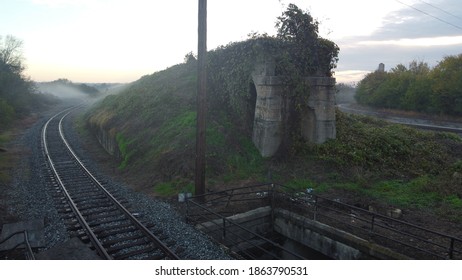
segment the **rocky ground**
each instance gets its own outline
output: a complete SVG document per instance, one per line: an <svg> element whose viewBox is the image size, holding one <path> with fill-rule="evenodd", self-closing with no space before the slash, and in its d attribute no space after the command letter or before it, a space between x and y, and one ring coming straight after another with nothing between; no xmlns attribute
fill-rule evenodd
<svg viewBox="0 0 462 280"><path fill-rule="evenodd" d="M22 121L18 124L12 141L2 148L0 156L8 156L12 161L11 165L1 172L9 174L11 178L9 182L0 184L0 229L3 224L21 220L44 219L45 225L45 250L69 240L69 237L59 215L54 209L53 201L50 191L46 187L45 177L40 172L40 167L43 163L43 156L40 151L40 134L41 128L46 119L52 113L44 113ZM99 146L94 138L81 132L79 136L75 125L66 125L73 132L68 136L78 155L82 157L93 171L103 176L115 186L120 192L124 192L131 203L157 223L165 224L165 230L182 242L183 247L190 248L191 253L187 258L194 259L224 259L229 258L223 251L207 238L182 221L182 215L176 211L182 208L177 206L174 198L161 200L156 198L152 190L137 187L137 193L126 182L131 181L117 170L117 163ZM454 236L462 236L462 225L448 221L436 216L429 211L409 209L402 209L402 220ZM377 209L386 209L388 206L374 200L341 190L332 190L325 195L333 199L339 199L343 202L366 208L371 206Z"/></svg>
<svg viewBox="0 0 462 280"><path fill-rule="evenodd" d="M90 151L101 170L122 182L127 182L139 191L144 193L152 197L156 196L152 187L146 187L142 185L138 179L129 177L118 169L119 162L103 150L99 145L95 138L90 135L81 135L85 149ZM430 209L399 209L402 213L400 219L413 224L439 232L458 237L462 237L462 224L454 222L443 217L435 215ZM351 192L341 189L331 189L326 193L322 195L328 198L365 209L374 209L381 214L387 215L387 211L395 208L376 199L364 196L360 196L357 192ZM234 182L232 186L222 185L212 187L214 191L226 189L230 187L239 187L262 183L245 180L237 184ZM328 173L332 171L328 167L312 166L313 176L318 176L322 178ZM176 208L181 209L181 205L178 204L176 196L171 198L162 198L167 201ZM402 117L411 118L416 116L410 115L402 115L402 112L385 112L388 114L394 114ZM447 121L439 120L433 120L439 124L460 121L462 124L462 120L451 120ZM420 115L417 117L425 118L425 116ZM362 106L361 110L365 110Z"/></svg>
<svg viewBox="0 0 462 280"><path fill-rule="evenodd" d="M45 224L45 246L42 251L47 250L69 240L69 236L63 223L53 204L53 190L47 188L46 179L41 168L44 163L44 158L40 148L41 143L40 138L41 129L49 114L44 114L35 116L33 121L19 123L13 140L6 146L2 156L8 154L14 161L10 169L1 171L9 173L11 179L0 186L0 230L3 224L24 220L43 219ZM161 224L164 232L175 239L186 251L182 256L186 259L231 259L219 246L210 241L208 237L197 231L191 226L185 223L183 217L169 204L141 193L134 192L130 187L105 175L94 162L92 155L86 152L80 139L74 130L75 126L69 122L65 125L65 129L71 132L66 136L76 152L86 164L91 171L102 176L117 193L123 193L127 200L133 208L149 220L157 224Z"/></svg>
<svg viewBox="0 0 462 280"><path fill-rule="evenodd" d="M43 220L46 225L45 230L45 248L50 248L68 239L66 230L58 214L53 205L53 200L50 192L47 188L45 178L41 168L44 162L43 155L41 149L40 133L47 116L50 116L50 112L34 116L16 123L14 137L7 147L7 155L13 162L12 166L7 171L10 178L1 187L1 194L0 198L2 207L0 214L1 220L0 224L22 221L35 220Z"/></svg>

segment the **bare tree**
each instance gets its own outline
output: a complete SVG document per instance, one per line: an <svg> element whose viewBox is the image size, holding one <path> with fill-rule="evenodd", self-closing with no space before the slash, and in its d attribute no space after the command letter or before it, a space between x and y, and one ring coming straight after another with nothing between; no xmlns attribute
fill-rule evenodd
<svg viewBox="0 0 462 280"><path fill-rule="evenodd" d="M7 35L4 40L0 35L0 66L9 68L12 71L19 74L24 70L23 61L23 42L11 35Z"/></svg>

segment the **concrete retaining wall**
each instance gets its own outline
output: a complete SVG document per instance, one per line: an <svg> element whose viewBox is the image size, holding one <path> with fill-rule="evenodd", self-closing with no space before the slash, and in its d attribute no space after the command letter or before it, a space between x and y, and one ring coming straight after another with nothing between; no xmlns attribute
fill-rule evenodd
<svg viewBox="0 0 462 280"><path fill-rule="evenodd" d="M108 130L100 126L90 123L90 128L93 134L101 145L108 153L116 158L120 159L121 157L121 153L119 149L118 144L116 140L116 133L115 129Z"/></svg>
<svg viewBox="0 0 462 280"><path fill-rule="evenodd" d="M275 209L273 213L274 218L271 221L271 209L268 205L248 212L235 215L227 218L247 229L262 235L272 230L289 239L287 243L289 247L294 245L293 241L312 249L332 259L346 260L367 259L407 259L409 258L391 250L348 233L318 222L312 220L283 209ZM217 241L231 248L231 250L237 251L241 250L247 246L244 240L250 239L254 236L250 233L236 226L226 224L226 235L224 235L222 218L200 224L195 227L208 234ZM297 253L303 255L303 246L297 246Z"/></svg>
<svg viewBox="0 0 462 280"><path fill-rule="evenodd" d="M298 242L319 252L331 258L336 259L354 260L359 259L407 259L409 258L391 250L348 233L318 222L312 220L283 209L276 209L274 213L273 229L277 232L286 237Z"/></svg>
<svg viewBox="0 0 462 280"><path fill-rule="evenodd" d="M253 234L235 225L228 223L226 225L226 231L223 230L223 219L217 219L212 221L207 222L197 225L196 228L207 234L217 241L231 248L239 244L241 248L248 246L244 241L255 237ZM227 220L231 221L249 230L263 235L271 230L271 208L268 206L255 209L247 212L234 215L227 218Z"/></svg>

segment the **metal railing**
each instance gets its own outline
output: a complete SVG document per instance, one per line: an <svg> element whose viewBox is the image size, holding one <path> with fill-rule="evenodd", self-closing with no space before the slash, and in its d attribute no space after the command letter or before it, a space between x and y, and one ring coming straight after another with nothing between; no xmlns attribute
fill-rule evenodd
<svg viewBox="0 0 462 280"><path fill-rule="evenodd" d="M188 223L192 223L196 225L209 235L214 236L217 241L224 243L231 248L232 253L238 252L239 256L249 259L254 259L263 257L274 259L304 259L304 257L292 251L285 248L271 238L271 219L268 219L267 231L263 232L258 232L247 227L233 220L233 215L267 205L270 201L267 197L271 190L267 184L258 186L238 188L227 191L212 193L200 196L193 197L186 200L186 218ZM259 226L265 226L263 221Z"/></svg>
<svg viewBox="0 0 462 280"><path fill-rule="evenodd" d="M17 235L22 234L24 235L24 241L21 243L16 244L14 247L8 250L6 250L10 252L18 248L19 246L24 245L25 249L25 255L26 259L31 260L35 260L35 256L32 250L28 236L28 234L27 230L21 230L23 231L18 231L11 234L4 239L0 241L0 244L2 244L9 240L13 237Z"/></svg>
<svg viewBox="0 0 462 280"><path fill-rule="evenodd" d="M415 259L462 259L462 239L454 236L432 230L395 218L358 207L305 192L295 191L282 185L276 184L262 184L252 186L237 188L195 197L187 201L187 219L197 224L202 222L209 221L214 217L226 217L253 209L260 206L269 206L271 210L271 221L274 216L274 210L278 208L287 210L298 214L306 219L317 221L345 231L374 243ZM231 222L227 220L223 225ZM202 211L197 211L198 207Z"/></svg>

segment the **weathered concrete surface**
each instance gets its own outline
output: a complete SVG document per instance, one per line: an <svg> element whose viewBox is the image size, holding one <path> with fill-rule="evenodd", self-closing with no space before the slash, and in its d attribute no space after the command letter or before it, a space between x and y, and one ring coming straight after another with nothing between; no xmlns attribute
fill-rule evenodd
<svg viewBox="0 0 462 280"><path fill-rule="evenodd" d="M253 76L253 78L257 94L255 112L253 132L253 142L263 157L270 157L276 153L282 141L283 123L283 117L282 112L284 87L283 89L281 78L273 76Z"/></svg>
<svg viewBox="0 0 462 280"><path fill-rule="evenodd" d="M336 139L335 96L335 79L327 77L312 77L305 80L310 87L309 97L306 106L302 112L301 129L303 138L310 142L320 144L330 139Z"/></svg>
<svg viewBox="0 0 462 280"><path fill-rule="evenodd" d="M116 134L115 129L107 130L103 127L99 126L95 124L91 124L91 128L98 141L105 150L111 155L117 158L121 157L119 148L118 144L116 140Z"/></svg>
<svg viewBox="0 0 462 280"><path fill-rule="evenodd" d="M368 259L409 259L408 257L351 234L343 231L307 218L283 209L274 209L272 214L270 206L266 206L226 218L249 230L257 233L263 235L268 232L272 231L276 232L289 239L303 245L296 248L297 254L304 255L304 251L309 252L306 247L310 248L332 259L345 260ZM196 225L196 228L209 235L217 241L233 250L238 251L244 249L248 246L245 241L252 238L252 234L228 222L226 225L226 236L224 235L222 218Z"/></svg>
<svg viewBox="0 0 462 280"><path fill-rule="evenodd" d="M263 157L271 157L277 152L282 142L284 130L284 120L288 118L284 114L290 111L286 106L290 103L288 99L290 95L287 91L287 87L284 86L283 77L278 76L274 76L274 64L267 62L256 66L255 70L252 75L257 94L255 112L253 132L253 142ZM300 128L303 138L308 141L319 144L336 137L335 112L335 79L328 77L307 77L304 81L309 87L309 92L305 93L309 96L307 103L302 107Z"/></svg>
<svg viewBox="0 0 462 280"><path fill-rule="evenodd" d="M274 213L273 229L277 232L287 237L313 249L333 259L344 259L348 260L363 259L409 259L409 258L396 252L343 231L334 228L282 209L276 209Z"/></svg>
<svg viewBox="0 0 462 280"><path fill-rule="evenodd" d="M41 252L35 256L37 260L100 260L101 258L78 238L76 237L69 240L46 251Z"/></svg>
<svg viewBox="0 0 462 280"><path fill-rule="evenodd" d="M223 219L217 219L215 220L196 225L196 228L211 236L216 240L226 246L231 246L240 243L244 240L255 237L253 234L229 223L225 224L226 228L226 236L224 236L223 225ZM262 207L246 212L227 217L227 220L231 221L251 231L259 234L263 234L269 231L271 227L271 208L268 206Z"/></svg>
<svg viewBox="0 0 462 280"><path fill-rule="evenodd" d="M43 247L44 239L44 224L43 219L37 219L39 220L21 221L16 223L6 224L3 225L2 230L0 237L0 241L2 241L13 234L19 232L27 231L28 239L31 247L36 248ZM25 248L25 241L23 233L18 233L0 245L0 251L6 251L16 247L21 248Z"/></svg>

